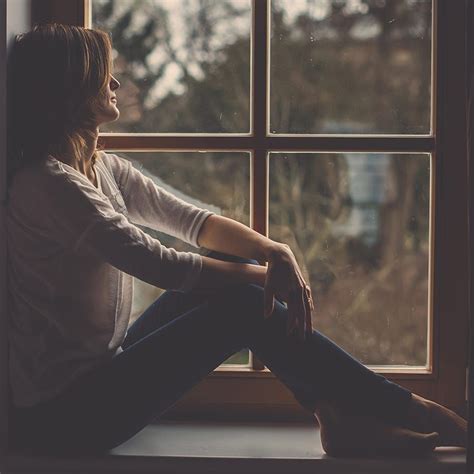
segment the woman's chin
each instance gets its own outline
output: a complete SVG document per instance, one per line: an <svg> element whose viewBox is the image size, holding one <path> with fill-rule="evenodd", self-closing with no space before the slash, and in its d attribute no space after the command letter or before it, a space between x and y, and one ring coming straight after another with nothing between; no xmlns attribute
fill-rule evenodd
<svg viewBox="0 0 474 474"><path fill-rule="evenodd" d="M114 122L118 120L120 116L120 112L118 108L114 107L107 116L103 116L99 121L99 125L101 125L107 123Z"/></svg>

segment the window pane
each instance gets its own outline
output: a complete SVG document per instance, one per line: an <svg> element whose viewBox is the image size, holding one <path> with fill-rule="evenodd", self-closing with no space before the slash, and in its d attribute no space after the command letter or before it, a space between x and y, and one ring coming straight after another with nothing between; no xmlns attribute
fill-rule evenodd
<svg viewBox="0 0 474 474"><path fill-rule="evenodd" d="M272 0L271 49L271 106L270 133L340 134L344 133L367 134L430 134L431 60L431 0Z"/></svg>
<svg viewBox="0 0 474 474"><path fill-rule="evenodd" d="M92 0L92 26L111 32L115 55L114 64L116 77L122 83L118 93L118 107L121 112L121 119L100 128L104 132L185 133L248 133L250 128L249 86L250 72L250 41L251 11L250 0L210 0L205 2L198 0Z"/></svg>
<svg viewBox="0 0 474 474"><path fill-rule="evenodd" d="M187 152L118 152L119 155L132 161L133 165L155 181L155 183L184 200L202 208L209 209L217 214L232 218L248 226L250 221L250 206L249 202L250 190L250 155L242 152L217 152L209 153ZM134 278L134 296L131 319L131 323L165 291ZM157 239L167 247L172 247L180 251L188 251L205 255L209 253L207 249L194 247L176 238L160 232L140 226L145 231ZM249 360L248 350L244 349L230 358L225 363L247 364Z"/></svg>
<svg viewBox="0 0 474 474"><path fill-rule="evenodd" d="M426 154L328 153L271 153L270 158L270 238L287 243L293 251L307 280L311 285L316 307L313 316L313 326L367 365L396 365L425 366L427 359L428 292L429 282L428 268L429 256L430 156Z"/></svg>

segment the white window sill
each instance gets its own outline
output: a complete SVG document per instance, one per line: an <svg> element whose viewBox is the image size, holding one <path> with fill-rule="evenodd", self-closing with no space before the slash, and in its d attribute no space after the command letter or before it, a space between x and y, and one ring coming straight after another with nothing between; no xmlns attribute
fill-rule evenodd
<svg viewBox="0 0 474 474"><path fill-rule="evenodd" d="M273 474L324 473L348 473L352 474L387 473L465 473L465 450L458 448L437 448L429 457L406 460L400 459L342 459L332 458L324 454L320 442L319 431L316 425L306 423L272 422L221 422L161 421L157 424L151 424L131 439L101 458L62 458L7 456L2 473L19 472L86 472L90 474L95 472L174 473L184 474L188 472L194 474L207 473L246 474L268 472Z"/></svg>

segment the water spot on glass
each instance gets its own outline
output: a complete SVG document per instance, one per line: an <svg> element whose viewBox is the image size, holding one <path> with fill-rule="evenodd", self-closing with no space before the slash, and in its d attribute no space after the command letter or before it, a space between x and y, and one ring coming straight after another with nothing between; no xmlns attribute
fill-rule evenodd
<svg viewBox="0 0 474 474"><path fill-rule="evenodd" d="M396 19L391 19L391 21L390 19L388 23L390 24L396 21L394 20Z"/></svg>

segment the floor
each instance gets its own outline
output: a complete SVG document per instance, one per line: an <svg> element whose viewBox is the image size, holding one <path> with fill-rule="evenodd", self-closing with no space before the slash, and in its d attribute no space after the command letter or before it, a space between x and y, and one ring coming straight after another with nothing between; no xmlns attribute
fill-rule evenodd
<svg viewBox="0 0 474 474"><path fill-rule="evenodd" d="M37 472L83 472L89 474L94 472L173 473L206 473L245 474L270 472L274 474L283 473L349 473L353 474L386 473L465 473L465 450L458 448L437 448L430 457L406 460L400 459L339 459L328 457L323 452L317 427L309 423L205 422L161 421L157 424L150 425L125 443L111 451L109 455L98 459L81 459L9 458L8 470L1 470L5 474L12 472L32 473Z"/></svg>

